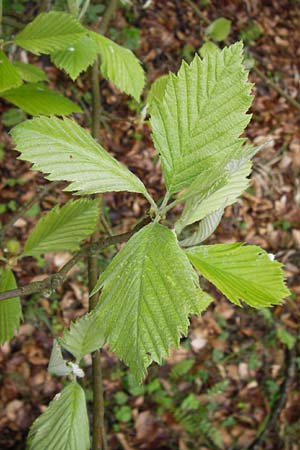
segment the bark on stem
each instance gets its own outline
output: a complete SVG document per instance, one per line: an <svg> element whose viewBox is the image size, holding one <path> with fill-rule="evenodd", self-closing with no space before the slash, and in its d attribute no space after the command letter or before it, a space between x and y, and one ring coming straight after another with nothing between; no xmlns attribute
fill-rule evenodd
<svg viewBox="0 0 300 450"><path fill-rule="evenodd" d="M92 375L93 397L93 413L92 450L107 450L107 443L104 419L104 402L101 357L100 350L96 350L92 355ZM101 102L99 64L99 58L97 58L92 68L91 78L92 88L92 136L99 142L100 140L100 124ZM88 258L88 282L90 291L93 289L97 282L99 274L98 271L98 259L97 254L91 254ZM99 28L100 34L105 34L109 23L117 7L117 0L111 0L108 3ZM89 311L93 310L97 305L99 294L97 293L90 298ZM99 226L91 238L91 243L96 243L99 239ZM100 225L100 216L99 223Z"/></svg>
<svg viewBox="0 0 300 450"><path fill-rule="evenodd" d="M81 247L81 248L58 272L50 275L42 281L35 281L21 287L0 293L0 301L5 300L19 296L25 296L37 293L43 294L45 292L54 290L62 284L67 277L68 273L77 262L90 253L97 253L101 250L111 245L114 245L125 242L144 226L150 222L150 218L146 218L137 224L131 231L118 235L111 236L101 239L96 243L89 243Z"/></svg>

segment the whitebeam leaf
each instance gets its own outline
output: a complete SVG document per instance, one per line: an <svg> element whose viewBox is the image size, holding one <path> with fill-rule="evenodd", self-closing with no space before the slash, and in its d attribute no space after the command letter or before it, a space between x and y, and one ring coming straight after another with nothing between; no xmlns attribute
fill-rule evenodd
<svg viewBox="0 0 300 450"><path fill-rule="evenodd" d="M104 77L112 82L122 91L133 97L138 101L139 101L145 82L145 77L143 69L139 61L132 51L115 43L109 39L97 33L91 32L90 36L94 39L98 46L98 52L100 53L101 61L101 71Z"/></svg>
<svg viewBox="0 0 300 450"><path fill-rule="evenodd" d="M61 209L57 205L49 212L45 216L40 219L27 240L24 249L23 256L38 256L47 252L68 251L73 251L78 249L81 241L92 234L95 230L99 213L98 208L98 200L80 199L79 200L67 202Z"/></svg>
<svg viewBox="0 0 300 450"><path fill-rule="evenodd" d="M249 177L251 170L252 163L248 161L232 173L228 175L226 181L220 183L217 189L209 189L201 195L197 194L187 200L183 211L175 226L176 232L180 233L183 228L206 217L222 207L223 211L226 206L233 204L242 193L246 190L249 185Z"/></svg>
<svg viewBox="0 0 300 450"><path fill-rule="evenodd" d="M142 182L122 164L115 159L91 137L89 133L71 120L66 118L62 120L54 117L49 118L41 117L26 121L14 128L11 133L16 144L17 150L21 152L20 159L30 161L33 165L33 169L48 173L47 180L63 180L72 182L66 190L71 191L77 191L81 194L88 194L112 191L125 191L142 193L147 197L147 192Z"/></svg>
<svg viewBox="0 0 300 450"><path fill-rule="evenodd" d="M72 371L71 367L67 365L66 361L63 358L62 354L61 349L57 341L58 340L54 340L49 362L48 367L48 372L55 375L60 376L64 376L70 374Z"/></svg>
<svg viewBox="0 0 300 450"><path fill-rule="evenodd" d="M30 84L28 83L14 89L11 89L2 93L2 97L25 111L32 116L43 115L68 115L74 112L80 112L82 111L80 107L67 98L50 89L41 83L36 83Z"/></svg>
<svg viewBox="0 0 300 450"><path fill-rule="evenodd" d="M59 68L63 70L70 76L72 80L75 80L81 72L85 71L94 61L96 59L98 51L98 47L95 41L88 36L84 36L83 38L79 40L71 46L68 46L62 50L60 50L51 54L51 61Z"/></svg>
<svg viewBox="0 0 300 450"><path fill-rule="evenodd" d="M5 54L1 49L0 51L0 92L4 91L11 88L16 87L22 84L22 80L21 76L19 72L9 60Z"/></svg>
<svg viewBox="0 0 300 450"><path fill-rule="evenodd" d="M41 13L30 23L13 39L14 43L37 55L42 54L49 54L75 44L78 40L86 35L87 31L73 15L67 13L54 11L47 13Z"/></svg>
<svg viewBox="0 0 300 450"><path fill-rule="evenodd" d="M208 215L198 224L198 230L189 237L179 242L182 247L188 247L197 245L205 240L215 231L219 224L221 220L222 216L224 212L224 207L222 207Z"/></svg>
<svg viewBox="0 0 300 450"><path fill-rule="evenodd" d="M186 250L187 255L194 266L201 274L211 282L231 301L240 306L242 301L253 307L258 308L281 304L283 299L289 295L289 291L285 285L284 280L284 275L279 262L273 261L265 251L259 247L239 243L229 244L203 245Z"/></svg>
<svg viewBox="0 0 300 450"><path fill-rule="evenodd" d="M75 357L77 362L79 362L83 356L96 350L102 348L104 341L104 337L101 331L101 321L99 317L91 312L71 323L69 330L65 329L62 339L59 339L60 344Z"/></svg>
<svg viewBox="0 0 300 450"><path fill-rule="evenodd" d="M169 77L168 75L162 75L154 81L151 85L147 98L147 104L151 107L152 102L155 98L160 101L163 99L166 87Z"/></svg>
<svg viewBox="0 0 300 450"><path fill-rule="evenodd" d="M247 75L242 63L242 44L238 43L222 50L213 50L202 60L197 54L191 64L183 63L177 75L171 74L167 83L163 100L154 99L151 109L151 122L155 146L161 158L163 172L168 191L172 194L186 188L206 169L214 167L222 159L239 159L243 157L243 147L244 139L239 138L250 120L250 115L245 114L251 104L252 99L250 95L251 85L247 81Z"/></svg>
<svg viewBox="0 0 300 450"><path fill-rule="evenodd" d="M73 382L66 387L53 399L44 413L36 419L31 428L29 434L26 448L29 450L90 450L89 425L84 392L78 383Z"/></svg>
<svg viewBox="0 0 300 450"><path fill-rule="evenodd" d="M94 292L103 287L99 302L95 314L101 323L101 329L112 351L130 367L136 378L140 380L145 376L146 368L154 361L159 363L168 356L170 347L178 347L181 334L186 335L189 323L189 315L202 312L211 301L210 297L199 288L197 275L185 255L178 245L174 233L167 228L159 224L153 223L145 227L133 236L115 257L100 278Z"/></svg>
<svg viewBox="0 0 300 450"><path fill-rule="evenodd" d="M15 297L10 299L0 301L0 344L4 344L6 341L10 340L13 336L15 331L19 329L21 318L22 320L22 311L20 299L19 297ZM13 289L17 288L16 280L12 271L7 269L0 272L0 292L4 292Z"/></svg>

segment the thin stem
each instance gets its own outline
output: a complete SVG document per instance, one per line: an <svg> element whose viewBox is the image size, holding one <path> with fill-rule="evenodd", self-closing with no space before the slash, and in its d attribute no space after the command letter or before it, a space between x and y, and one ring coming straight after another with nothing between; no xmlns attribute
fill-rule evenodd
<svg viewBox="0 0 300 450"><path fill-rule="evenodd" d="M84 16L88 9L90 2L90 0L85 0L85 1L82 7L78 17L79 20L82 20Z"/></svg>
<svg viewBox="0 0 300 450"><path fill-rule="evenodd" d="M276 426L280 414L285 405L288 394L290 391L295 375L295 368L296 348L295 344L292 348L287 351L286 359L287 363L286 364L284 378L281 385L279 389L279 394L276 400L272 406L271 410L265 421L264 425L259 433L250 445L245 450L258 450L262 448L262 445L270 431Z"/></svg>
<svg viewBox="0 0 300 450"><path fill-rule="evenodd" d="M179 204L184 202L185 200L186 202L186 198L182 199L184 198L179 197L165 207L164 212L166 213L170 210L172 209Z"/></svg>
<svg viewBox="0 0 300 450"><path fill-rule="evenodd" d="M147 199L155 213L157 216L158 210L158 209L157 205L152 197L148 191L147 190L144 194L145 198Z"/></svg>
<svg viewBox="0 0 300 450"><path fill-rule="evenodd" d="M259 78L265 82L265 84L269 86L274 90L281 96L286 99L288 103L290 103L293 107L299 111L300 111L300 103L293 98L282 89L279 85L269 78L259 69L255 66L251 69Z"/></svg>
<svg viewBox="0 0 300 450"><path fill-rule="evenodd" d="M100 24L99 29L100 34L106 34L108 27L109 23L115 12L117 8L118 2L118 0L108 0L108 2L107 7L103 16Z"/></svg>
<svg viewBox="0 0 300 450"><path fill-rule="evenodd" d="M93 417L92 450L108 450L104 419L104 406L103 383L101 361L101 355L100 350L96 350L92 355L92 375L93 397ZM92 89L92 136L99 142L100 140L100 125L101 103L100 83L99 62L98 57L92 67L91 79ZM88 282L90 292L94 288L97 282L99 274L98 267L98 259L97 254L91 254L88 258ZM109 23L117 7L117 0L112 0L108 3L99 28L100 33L105 34ZM99 293L95 293L90 299L89 310L93 310L98 303ZM99 239L99 231L101 219L99 216L99 226L95 233L91 236L91 243L97 243Z"/></svg>
<svg viewBox="0 0 300 450"><path fill-rule="evenodd" d="M78 8L76 0L67 0L68 8L70 13L76 16L77 16L78 12Z"/></svg>

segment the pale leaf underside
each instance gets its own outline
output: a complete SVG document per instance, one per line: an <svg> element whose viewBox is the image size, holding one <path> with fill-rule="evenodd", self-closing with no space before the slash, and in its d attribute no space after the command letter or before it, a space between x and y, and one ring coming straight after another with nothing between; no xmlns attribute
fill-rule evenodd
<svg viewBox="0 0 300 450"><path fill-rule="evenodd" d="M220 222L224 211L224 207L222 207L209 214L199 223L196 231L190 236L180 241L180 245L183 247L188 247L197 245L202 242L206 240L216 229Z"/></svg>
<svg viewBox="0 0 300 450"><path fill-rule="evenodd" d="M60 376L64 376L69 374L73 371L72 370L67 364L62 355L61 349L57 341L58 340L54 340L49 362L48 367L48 372L55 375Z"/></svg>
<svg viewBox="0 0 300 450"><path fill-rule="evenodd" d="M248 161L231 174L228 174L228 177L217 186L214 185L213 189L209 189L201 195L202 194L196 194L187 200L183 211L175 226L176 230L178 233L185 227L206 217L222 207L224 208L229 205L233 204L237 199L247 188L249 184L249 180L248 177L251 171L251 162Z"/></svg>

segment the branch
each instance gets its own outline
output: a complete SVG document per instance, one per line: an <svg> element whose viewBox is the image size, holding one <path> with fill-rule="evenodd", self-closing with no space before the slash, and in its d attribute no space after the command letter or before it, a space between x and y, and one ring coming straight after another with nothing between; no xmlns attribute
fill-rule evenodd
<svg viewBox="0 0 300 450"><path fill-rule="evenodd" d="M102 34L106 34L108 27L109 23L115 12L117 8L118 0L108 0L108 4L104 14L101 21L99 28L99 32Z"/></svg>
<svg viewBox="0 0 300 450"><path fill-rule="evenodd" d="M296 346L293 346L293 348L287 352L287 362L286 366L284 379L280 387L279 394L277 399L272 406L272 408L266 420L263 428L246 450L258 450L262 448L262 445L268 434L272 430L276 424L278 418L286 402L286 399L291 387L295 374L295 368Z"/></svg>
<svg viewBox="0 0 300 450"><path fill-rule="evenodd" d="M43 199L50 191L51 190L59 184L59 182L54 182L48 184L40 189L40 191L35 194L29 201L24 204L24 206L18 209L15 214L13 214L9 220L0 230L0 247L4 246L3 245L3 241L4 237L6 234L11 228L19 218L23 217L28 210L36 203Z"/></svg>
<svg viewBox="0 0 300 450"><path fill-rule="evenodd" d="M50 275L42 281L35 281L21 287L0 293L0 301L19 296L25 296L36 293L42 293L45 291L54 291L62 284L67 277L67 274L76 263L85 256L92 253L96 254L101 250L111 245L119 244L125 242L144 226L151 221L148 217L137 224L131 231L118 235L116 235L101 239L96 243L85 244L57 273Z"/></svg>
<svg viewBox="0 0 300 450"><path fill-rule="evenodd" d="M265 82L265 84L269 86L274 90L281 96L286 99L288 103L290 103L293 107L299 111L300 111L300 103L298 102L283 90L279 85L269 78L260 70L256 67L254 66L251 70L260 78Z"/></svg>
<svg viewBox="0 0 300 450"><path fill-rule="evenodd" d="M12 17L10 17L4 16L2 20L3 25L7 25L19 30L23 29L25 25Z"/></svg>

